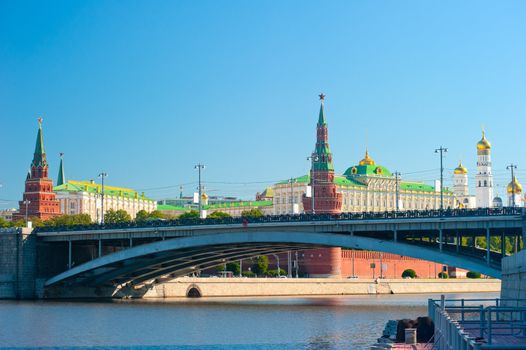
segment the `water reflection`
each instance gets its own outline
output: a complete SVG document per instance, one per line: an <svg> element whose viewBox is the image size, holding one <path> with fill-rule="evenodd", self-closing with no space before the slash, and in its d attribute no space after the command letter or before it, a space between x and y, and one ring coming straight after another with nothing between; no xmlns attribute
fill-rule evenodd
<svg viewBox="0 0 526 350"><path fill-rule="evenodd" d="M30 302L0 301L0 346L78 348L86 347L90 349L164 349L191 350L297 349L314 350L337 349L365 349L380 335L387 319L412 318L426 314L427 297L439 297L424 295L388 296L358 296L291 298L229 298L175 299L154 301L74 302ZM477 294L463 297L496 297L496 294Z"/></svg>

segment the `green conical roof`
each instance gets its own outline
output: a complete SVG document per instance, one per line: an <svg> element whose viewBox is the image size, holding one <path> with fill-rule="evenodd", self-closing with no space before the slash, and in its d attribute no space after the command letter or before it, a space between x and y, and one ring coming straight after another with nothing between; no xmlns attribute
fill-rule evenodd
<svg viewBox="0 0 526 350"><path fill-rule="evenodd" d="M324 110L324 105L322 100L320 107L319 117L318 124L319 125L325 125L326 123L325 115Z"/></svg>
<svg viewBox="0 0 526 350"><path fill-rule="evenodd" d="M43 139L42 124L42 120L43 119L39 118L39 128L38 130L36 142L34 156L32 164L32 166L43 166L47 165L45 154L44 144Z"/></svg>
<svg viewBox="0 0 526 350"><path fill-rule="evenodd" d="M59 186L65 183L65 176L63 162L63 154L61 153L60 163L58 177L56 186Z"/></svg>

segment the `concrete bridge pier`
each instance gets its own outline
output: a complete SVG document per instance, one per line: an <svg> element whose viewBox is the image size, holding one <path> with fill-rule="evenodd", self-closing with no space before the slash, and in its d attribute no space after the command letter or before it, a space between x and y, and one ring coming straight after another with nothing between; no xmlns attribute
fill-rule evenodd
<svg viewBox="0 0 526 350"><path fill-rule="evenodd" d="M31 228L11 228L9 229L0 229L0 298L13 299L31 299L36 297L35 292L35 283L37 272L37 239Z"/></svg>

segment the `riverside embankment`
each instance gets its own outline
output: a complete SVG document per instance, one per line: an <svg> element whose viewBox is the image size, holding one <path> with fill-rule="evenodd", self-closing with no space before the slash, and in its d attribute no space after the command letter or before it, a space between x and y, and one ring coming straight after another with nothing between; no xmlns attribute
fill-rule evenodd
<svg viewBox="0 0 526 350"><path fill-rule="evenodd" d="M488 292L500 292L501 281L494 279L483 279L479 280L467 279L371 279L289 278L178 278L167 282L139 288L124 288L120 291L111 293L99 289L95 294L92 290L79 288L62 289L56 294L49 290L45 297L52 298L98 298L117 297L153 299L157 298L198 297L242 297L293 296L322 296L355 295L398 294L424 294L433 293L438 294Z"/></svg>

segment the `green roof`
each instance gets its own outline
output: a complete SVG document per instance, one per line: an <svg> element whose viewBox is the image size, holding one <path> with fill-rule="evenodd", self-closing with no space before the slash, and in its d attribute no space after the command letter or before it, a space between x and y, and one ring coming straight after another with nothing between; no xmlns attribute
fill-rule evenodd
<svg viewBox="0 0 526 350"><path fill-rule="evenodd" d="M371 176L392 177L391 173L388 169L383 166L375 165L358 165L348 168L344 173L344 175L349 177L356 176L364 175ZM354 171L353 173L353 169L357 169Z"/></svg>
<svg viewBox="0 0 526 350"><path fill-rule="evenodd" d="M165 204L158 204L157 206L157 210L162 211L189 211L193 208L191 208L184 207L171 205Z"/></svg>
<svg viewBox="0 0 526 350"><path fill-rule="evenodd" d="M401 182L400 184L400 188L401 190L410 191L416 191L431 192L435 192L435 187L433 186L422 183L414 182Z"/></svg>
<svg viewBox="0 0 526 350"><path fill-rule="evenodd" d="M264 200L262 201L245 201L229 202L216 204L206 205L203 206L204 209L212 209L231 208L254 207L262 207L271 206L273 205L273 201L269 200Z"/></svg>
<svg viewBox="0 0 526 350"><path fill-rule="evenodd" d="M64 184L65 182L65 176L64 172L63 159L61 155L59 170L56 186L59 186Z"/></svg>
<svg viewBox="0 0 526 350"><path fill-rule="evenodd" d="M63 184L64 185L56 186L53 189L54 192L81 192L96 193L100 193L102 188L101 184L85 181L76 181L70 180ZM110 186L104 186L104 196L112 196L128 198L132 199L153 200L144 196L144 193L140 194L136 191L128 188L122 188Z"/></svg>
<svg viewBox="0 0 526 350"><path fill-rule="evenodd" d="M323 100L320 106L320 110L319 115L318 125L324 125L326 124L326 120L324 110Z"/></svg>
<svg viewBox="0 0 526 350"><path fill-rule="evenodd" d="M367 186L367 185L354 179L345 177L343 176L335 176L334 182L336 185L345 186L358 186L362 187Z"/></svg>

